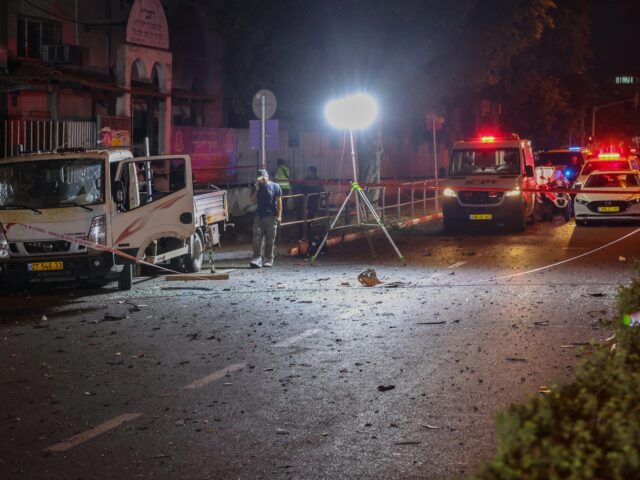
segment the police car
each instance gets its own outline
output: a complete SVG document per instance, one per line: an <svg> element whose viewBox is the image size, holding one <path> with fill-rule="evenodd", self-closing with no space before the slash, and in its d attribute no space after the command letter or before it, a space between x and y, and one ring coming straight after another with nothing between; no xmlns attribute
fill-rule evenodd
<svg viewBox="0 0 640 480"><path fill-rule="evenodd" d="M598 220L617 221L640 220L640 176L636 170L599 170L589 174L582 188L587 191L578 193L574 201L574 206L576 225L583 226L591 221Z"/></svg>
<svg viewBox="0 0 640 480"><path fill-rule="evenodd" d="M575 180L574 186L578 188L584 184L590 174L598 170L640 170L640 163L637 157L633 156L625 157L621 156L620 153L600 153L597 157L589 160L584 164L578 176Z"/></svg>
<svg viewBox="0 0 640 480"><path fill-rule="evenodd" d="M551 149L540 153L539 165L550 165L556 167L562 167L565 178L570 182L575 181L580 170L588 159L592 158L592 153L589 149L581 147L570 147L566 148Z"/></svg>

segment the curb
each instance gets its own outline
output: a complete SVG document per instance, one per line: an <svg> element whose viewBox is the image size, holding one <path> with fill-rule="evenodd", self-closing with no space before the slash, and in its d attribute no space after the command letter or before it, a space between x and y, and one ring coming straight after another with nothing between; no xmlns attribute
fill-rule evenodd
<svg viewBox="0 0 640 480"><path fill-rule="evenodd" d="M223 260L250 259L252 255L252 250L241 250L220 252L216 252L215 249L213 250L214 261Z"/></svg>
<svg viewBox="0 0 640 480"><path fill-rule="evenodd" d="M436 213L414 218L395 224L398 227L402 228L424 223L429 223L436 220L441 219L443 215L441 211ZM328 248L339 244L356 240L367 237L365 232L356 232L358 233L353 233L342 236L331 237L326 241ZM298 247L291 247L286 254L289 256L297 256L299 253ZM371 237L382 234L381 230L370 232Z"/></svg>
<svg viewBox="0 0 640 480"><path fill-rule="evenodd" d="M214 261L235 260L250 259L252 255L252 249L242 250L228 251L216 253L214 249ZM424 223L429 223L442 218L442 211L436 213L422 216L400 222L392 225L401 228L405 228ZM327 241L327 246L332 247L339 244L366 238L365 232L356 232L338 236L330 237ZM298 247L277 247L277 254L281 256L297 256L299 253ZM369 233L373 236L380 235L382 232L378 230Z"/></svg>

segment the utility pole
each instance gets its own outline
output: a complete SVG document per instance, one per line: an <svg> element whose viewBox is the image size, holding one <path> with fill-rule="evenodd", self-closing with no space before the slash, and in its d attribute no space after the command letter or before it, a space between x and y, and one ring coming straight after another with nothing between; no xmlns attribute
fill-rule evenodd
<svg viewBox="0 0 640 480"><path fill-rule="evenodd" d="M592 143L595 139L596 125L596 116L597 112L605 108L619 105L627 103L633 103L634 107L637 109L640 104L640 93L636 92L632 98L621 101L613 102L606 104L592 107L592 118L591 133Z"/></svg>
<svg viewBox="0 0 640 480"><path fill-rule="evenodd" d="M435 185L438 186L438 171L437 148L436 125L436 113L437 112L433 111L432 116L433 143L434 165L434 178L436 181ZM435 200L435 206L436 212L439 208L438 201L439 190L435 189L434 192Z"/></svg>

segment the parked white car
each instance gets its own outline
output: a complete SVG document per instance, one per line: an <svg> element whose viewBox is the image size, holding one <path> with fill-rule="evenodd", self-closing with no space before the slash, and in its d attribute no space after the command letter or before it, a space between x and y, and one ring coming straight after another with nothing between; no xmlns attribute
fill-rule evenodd
<svg viewBox="0 0 640 480"><path fill-rule="evenodd" d="M604 153L595 158L587 160L582 167L578 176L575 181L574 185L577 187L583 186L588 176L592 173L598 170L640 170L640 163L636 156L622 157L616 153Z"/></svg>
<svg viewBox="0 0 640 480"><path fill-rule="evenodd" d="M576 225L583 226L589 222L598 220L619 221L640 220L640 176L636 170L601 170L593 173L588 176L582 188L589 191L577 193L574 203Z"/></svg>

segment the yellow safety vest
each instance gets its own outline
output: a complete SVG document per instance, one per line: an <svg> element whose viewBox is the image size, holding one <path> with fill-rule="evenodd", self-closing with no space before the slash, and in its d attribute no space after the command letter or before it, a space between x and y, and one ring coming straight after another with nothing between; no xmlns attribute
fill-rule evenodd
<svg viewBox="0 0 640 480"><path fill-rule="evenodd" d="M276 182L280 185L281 189L286 190L292 190L289 181L289 171L287 167L282 165L277 168L275 178Z"/></svg>

